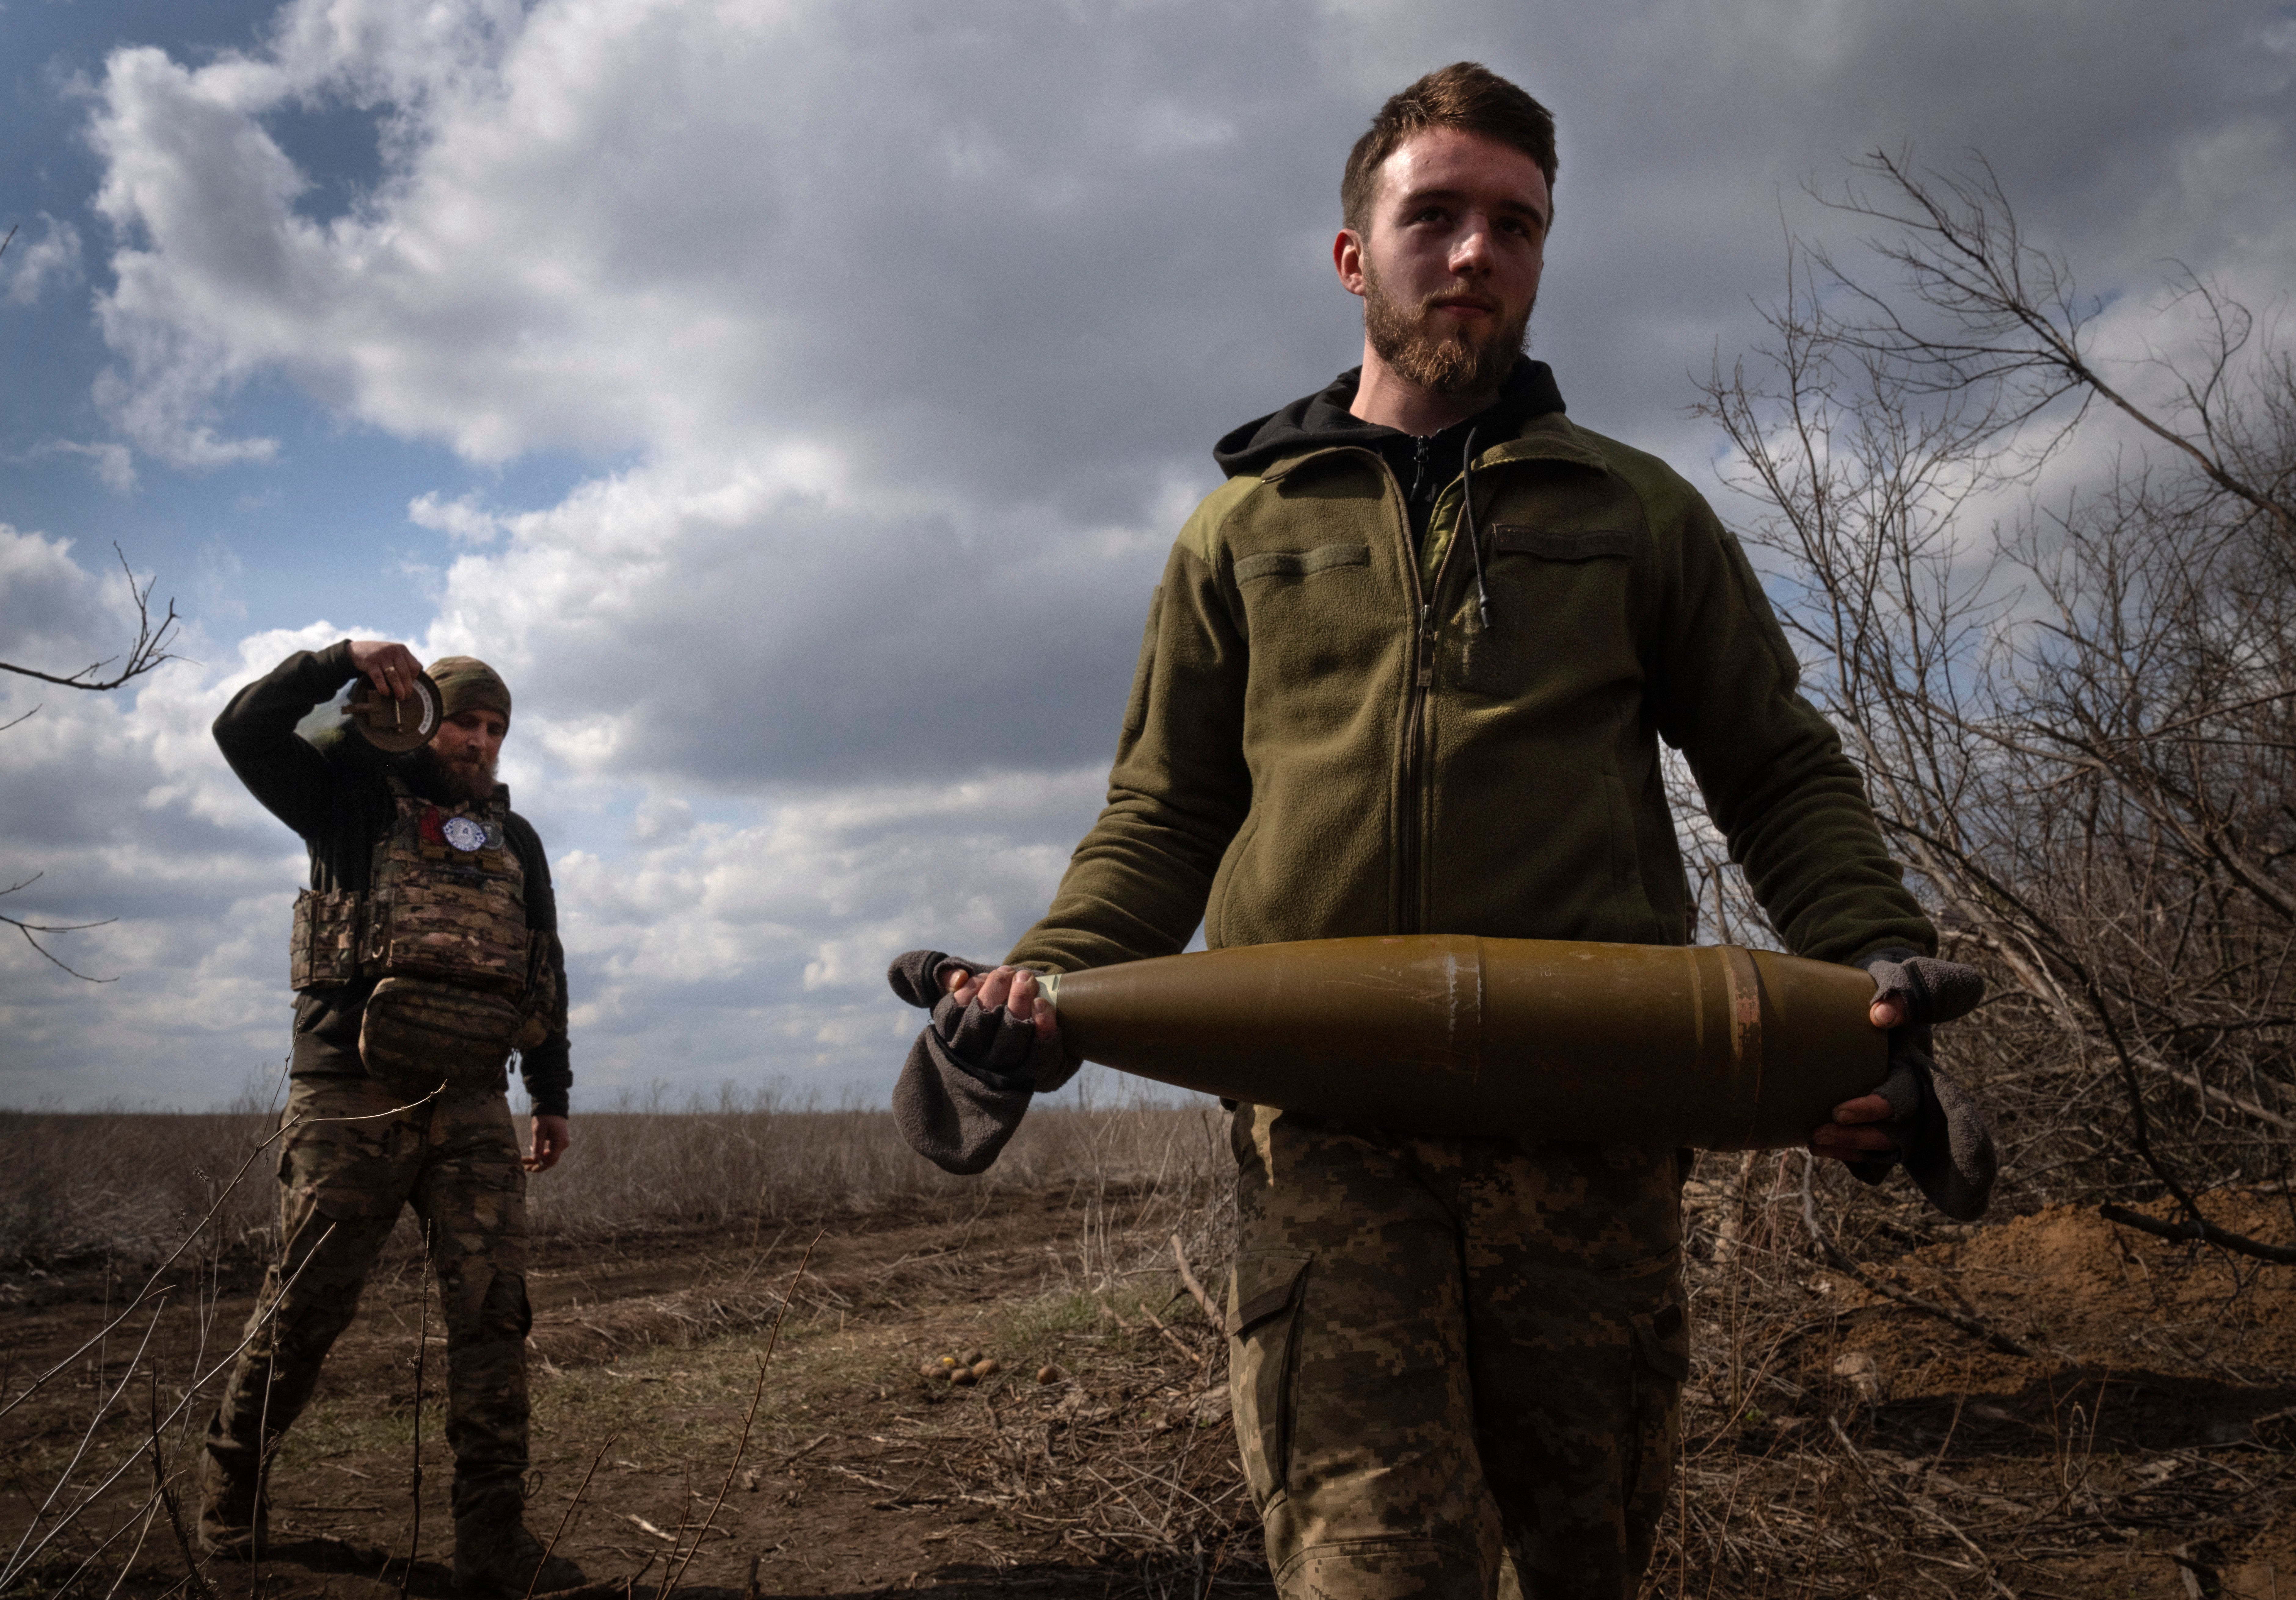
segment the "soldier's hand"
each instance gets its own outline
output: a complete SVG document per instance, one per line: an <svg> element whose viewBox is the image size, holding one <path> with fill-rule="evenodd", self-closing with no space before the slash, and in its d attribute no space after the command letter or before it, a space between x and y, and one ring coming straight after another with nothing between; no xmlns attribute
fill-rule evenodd
<svg viewBox="0 0 2296 1600"><path fill-rule="evenodd" d="M568 1118L554 1116L535 1115L531 1121L531 1150L521 1161L523 1170L532 1173L546 1170L556 1163L570 1145L570 1132Z"/></svg>
<svg viewBox="0 0 2296 1600"><path fill-rule="evenodd" d="M1894 1113L1889 1102L1878 1094L1868 1094L1834 1107L1833 1121L1812 1131L1808 1146L1814 1154L1839 1161L1854 1161L1896 1147L1893 1136L1874 1124L1888 1122Z"/></svg>
<svg viewBox="0 0 2296 1600"><path fill-rule="evenodd" d="M1001 966L984 975L954 969L944 974L944 985L960 1005L970 1005L977 997L985 1010L1001 1005L1021 1022L1032 1022L1037 1034L1036 1054L1038 1063L1054 1066L1063 1058L1056 1010L1040 1000L1036 973L1029 969Z"/></svg>
<svg viewBox="0 0 2296 1600"><path fill-rule="evenodd" d="M1894 1114L1889 1102L1877 1094L1868 1094L1835 1106L1833 1121L1812 1131L1808 1146L1813 1154L1846 1162L1896 1148L1896 1141L1890 1134L1874 1125L1889 1121ZM1875 999L1869 1007L1869 1022L1877 1029L1886 1031L1904 1025L1907 1019L1906 1006L1895 997Z"/></svg>
<svg viewBox="0 0 2296 1600"><path fill-rule="evenodd" d="M395 700L403 700L414 695L415 677L422 671L422 662L402 644L374 640L353 641L351 653L353 666L369 680L378 693Z"/></svg>
<svg viewBox="0 0 2296 1600"><path fill-rule="evenodd" d="M1850 1162L1888 1154L1900 1147L1898 1135L1880 1126L1911 1115L1916 1072L1925 1081L1933 1065L1929 1059L1929 1026L1964 1015L1977 1005L1986 988L1982 972L1962 964L1921 956L1909 950L1884 948L1858 961L1875 978L1876 993L1868 1008L1870 1025L1890 1035L1890 1075L1875 1091L1836 1106L1832 1122L1813 1131L1808 1147L1816 1154Z"/></svg>

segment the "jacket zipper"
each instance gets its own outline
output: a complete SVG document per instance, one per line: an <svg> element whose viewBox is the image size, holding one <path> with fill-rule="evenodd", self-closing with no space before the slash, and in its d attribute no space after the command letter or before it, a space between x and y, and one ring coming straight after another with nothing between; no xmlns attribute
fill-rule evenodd
<svg viewBox="0 0 2296 1600"><path fill-rule="evenodd" d="M1421 931L1423 796L1425 762L1425 708L1433 682L1438 628L1436 608L1456 555L1459 536L1456 530L1435 574L1430 598L1421 589L1419 553L1411 537L1408 506L1403 502L1401 487L1382 457L1378 459L1392 487L1397 490L1406 570L1409 576L1415 616L1413 657L1400 751L1399 887L1396 931L1404 935ZM1428 531L1433 532L1431 510Z"/></svg>
<svg viewBox="0 0 2296 1600"><path fill-rule="evenodd" d="M1414 481L1406 495L1406 523L1408 519L1408 505L1417 500L1426 485L1427 475L1432 466L1431 455L1432 436L1419 436L1414 439Z"/></svg>

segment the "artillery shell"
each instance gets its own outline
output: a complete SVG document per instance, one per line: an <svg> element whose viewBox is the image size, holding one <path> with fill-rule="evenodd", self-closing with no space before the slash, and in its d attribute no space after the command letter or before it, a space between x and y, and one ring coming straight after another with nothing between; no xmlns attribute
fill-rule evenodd
<svg viewBox="0 0 2296 1600"><path fill-rule="evenodd" d="M1752 1149L1800 1145L1841 1102L1871 1091L1886 1077L1887 1036L1866 1019L1874 983L1862 970L1734 947L1679 947L1414 934L1239 947L1046 976L1039 989L1053 1000L1066 1044L1088 1061L1232 1099L1414 1132Z"/></svg>

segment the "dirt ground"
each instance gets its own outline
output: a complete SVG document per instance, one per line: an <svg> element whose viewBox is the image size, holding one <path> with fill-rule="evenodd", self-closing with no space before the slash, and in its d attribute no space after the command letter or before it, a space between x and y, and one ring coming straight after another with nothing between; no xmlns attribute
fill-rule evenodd
<svg viewBox="0 0 2296 1600"><path fill-rule="evenodd" d="M1269 1592L1226 1415L1224 1344L1124 1197L1066 1186L953 1216L876 1213L708 1235L659 1233L604 1245L545 1247L532 1279L536 1469L529 1520L613 1596L867 1595L1174 1596ZM1800 1256L1776 1207L1747 1226L1744 1193L1714 1180L1693 1185L1692 1276L1700 1340L1685 1416L1681 1497L1652 1569L1650 1596L2296 1596L2296 1273L2139 1235L2066 1209L1943 1235L1870 1268L1882 1282L1979 1317L2038 1351L2015 1358ZM195 1589L164 1510L143 1517L152 1482L147 1379L90 1434L87 1420L127 1374L158 1370L163 1421L186 1374L226 1355L251 1301L246 1272L177 1269L165 1309L145 1305L0 1424L1 1549L50 1546L16 1580L20 1593L348 1600L451 1593L440 1333L430 1317L415 1406L423 1282L412 1248L396 1248L275 1469L273 1551L258 1568L209 1563ZM74 1351L139 1284L94 1264L3 1281L4 1396ZM2282 1242L2296 1236L2284 1198L2226 1199L2219 1219ZM162 1459L178 1490L209 1398L160 1428ZM921 1376L920 1364L982 1353L1001 1369L965 1388ZM58 1523L117 1467L120 1476L69 1527ZM761 1382L760 1365L785 1292L790 1309ZM1194 1263L1216 1296L1221 1262ZM419 1533L409 1485L422 1464Z"/></svg>
<svg viewBox="0 0 2296 1600"><path fill-rule="evenodd" d="M1128 1270L1110 1255L1109 1220L1122 1202L1066 1188L955 1218L873 1215L758 1229L736 1239L660 1234L580 1249L543 1249L529 1281L535 1432L529 1524L577 1561L615 1595L657 1593L673 1558L679 1595L857 1595L914 1588L948 1595L1239 1592L1265 1580L1228 1432L1223 1342L1168 1269ZM442 1439L443 1335L430 1316L422 1382L421 1530L411 1514L422 1278L409 1237L394 1247L274 1470L271 1554L259 1568L207 1564L217 1596L354 1599L399 1593L410 1542L417 1553L408 1593L449 1595L448 1459ZM116 1385L152 1319L145 1307L58 1383L4 1420L10 1546L78 1446L94 1401ZM65 1355L104 1321L107 1288L99 1268L12 1279L6 1394ZM151 1492L149 1463L140 1461L26 1579L25 1593L60 1593L92 1549L115 1533L99 1596L138 1530L121 1522ZM178 1593L186 1566L164 1512L155 1516L123 1596ZM140 1402L99 1427L73 1482L93 1485L151 1433ZM201 1306L208 1366L227 1352L252 1303L251 1284L228 1276ZM144 1359L187 1372L200 1346L200 1319L162 1311ZM942 1357L995 1356L1003 1369L966 1388L920 1375ZM183 1473L213 1399L163 1432L169 1472ZM760 1383L760 1366L785 1292L791 1306ZM197 1504L186 1473L177 1483L187 1523Z"/></svg>
<svg viewBox="0 0 2296 1600"><path fill-rule="evenodd" d="M2089 1210L2058 1207L1978 1227L1931 1227L1948 1237L1867 1265L1876 1281L1967 1316L2033 1350L2030 1358L2004 1354L1946 1321L1875 1294L1813 1260L1798 1272L1750 1273L1768 1289L1767 1325L1734 1338L1730 1275L1708 1263L1687 1428L1683 1501L1654 1571L1652 1594L1951 1595L2296 1598L2296 1271L2115 1227ZM2296 1238L2286 1198L2217 1196L2209 1208L2218 1223L2283 1245ZM1718 1208L1693 1185L1693 1210L1711 1226Z"/></svg>

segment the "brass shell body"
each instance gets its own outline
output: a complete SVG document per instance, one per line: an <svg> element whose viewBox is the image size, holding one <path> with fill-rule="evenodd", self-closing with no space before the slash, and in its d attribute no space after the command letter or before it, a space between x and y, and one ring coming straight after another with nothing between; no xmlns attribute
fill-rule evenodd
<svg viewBox="0 0 2296 1600"><path fill-rule="evenodd" d="M1886 1036L1866 1019L1874 983L1862 970L1734 947L1677 947L1426 935L1292 942L1160 957L1046 979L1067 1043L1086 1059L1168 1083L1233 1099L1414 1132L1751 1149L1799 1146L1840 1103L1874 1089L1886 1075Z"/></svg>

